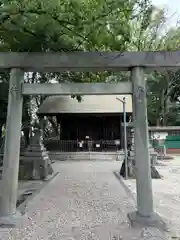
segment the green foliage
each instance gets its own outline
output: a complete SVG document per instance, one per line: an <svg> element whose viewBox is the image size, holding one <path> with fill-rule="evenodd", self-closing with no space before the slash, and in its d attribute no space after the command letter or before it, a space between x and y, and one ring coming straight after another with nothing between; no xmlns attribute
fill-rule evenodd
<svg viewBox="0 0 180 240"><path fill-rule="evenodd" d="M139 17L139 21L131 21L131 27L132 37L130 42L128 46L128 50L139 51L170 51L179 50L180 40L180 29L178 26L167 30L167 25L168 21L165 14L164 9L158 9L150 5L145 11L141 13ZM179 120L178 119L177 115L179 111L179 107L176 101L179 101L180 91L180 73L179 69L172 70L164 69L163 73L155 71L150 73L146 75L147 79L147 88L148 110L148 117L150 125L170 125L177 124ZM177 113L175 115L175 108Z"/></svg>
<svg viewBox="0 0 180 240"><path fill-rule="evenodd" d="M125 41L129 41L129 33L128 22L131 17L134 5L132 1L122 0L115 1L92 0L88 1L82 0L59 0L47 1L35 0L31 1L27 0L16 1L4 1L4 3L0 9L0 18L1 24L0 31L1 35L2 47L7 50L11 49L13 51L63 51L86 50L122 50Z"/></svg>
<svg viewBox="0 0 180 240"><path fill-rule="evenodd" d="M6 120L7 105L8 101L8 83L0 83L0 131L2 128L2 126Z"/></svg>
<svg viewBox="0 0 180 240"><path fill-rule="evenodd" d="M150 0L63 0L30 0L2 0L0 3L0 51L7 51L47 52L52 51L120 51L174 50L179 49L180 41L180 28L170 29L166 34L164 26L167 20L165 15L163 9L157 9L152 5ZM149 119L152 124L169 124L174 123L175 113L173 102L179 100L180 91L179 82L180 70L176 71L166 71L163 73L154 72L147 75L148 95L148 113ZM99 82L110 81L129 80L129 73L113 73L106 71L102 73L78 73L65 72L60 74L50 73L35 73L26 75L25 81L31 83L35 82L40 83L51 82L53 80L59 82ZM39 97L34 98L30 97L25 97L23 105L23 125L28 125L31 121L32 113L44 99ZM0 125L5 123L7 104L7 96L8 92L6 83L6 89L0 86ZM8 83L9 77L8 73L0 74L0 82ZM81 102L81 96L71 96L76 98Z"/></svg>
<svg viewBox="0 0 180 240"><path fill-rule="evenodd" d="M138 12L147 7L141 3L146 1L142 0L139 4L137 0L59 0L20 0L0 0L0 50L6 52L6 51L31 52L67 51L124 51L127 45L130 41L131 35L129 24L132 19L137 18ZM43 73L26 74L25 82L33 83L34 82L50 82L52 79L59 82L69 82L96 81L100 82L105 80L111 73L107 72L103 73L74 73L66 72L61 74ZM30 122L32 117L32 112L41 102L45 98L39 98L25 97L23 105L23 126ZM5 124L5 120L7 105L7 88L5 96L0 93L2 99L0 108L1 124ZM9 77L8 73L1 75L2 82L8 82ZM134 12L136 7L139 9L135 17ZM81 96L75 96L80 102Z"/></svg>

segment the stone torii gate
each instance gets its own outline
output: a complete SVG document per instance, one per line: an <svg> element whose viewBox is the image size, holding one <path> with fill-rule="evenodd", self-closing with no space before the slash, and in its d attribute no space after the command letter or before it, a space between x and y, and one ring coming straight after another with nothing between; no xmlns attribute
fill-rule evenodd
<svg viewBox="0 0 180 240"><path fill-rule="evenodd" d="M152 70L156 69L180 67L180 52L112 52L104 53L94 52L55 53L17 53L9 52L7 53L0 53L0 70L10 70L10 80L8 106L3 168L1 196L0 203L0 224L14 224L17 217L16 206L18 182L19 160L20 138L22 111L23 95L70 95L74 94L81 95L88 95L133 94L133 119L135 126L135 157L137 174L136 178L137 186L137 211L128 215L132 222L145 222L150 225L156 224L161 221L158 216L154 213L153 204L152 182L151 178L149 154L148 153L148 134L147 115L146 92L144 74L146 69ZM23 82L24 78L24 72L32 71L49 72L76 71L80 72L93 71L105 71L103 70L116 71L131 71L131 82L107 83L80 83L58 84L28 84Z"/></svg>

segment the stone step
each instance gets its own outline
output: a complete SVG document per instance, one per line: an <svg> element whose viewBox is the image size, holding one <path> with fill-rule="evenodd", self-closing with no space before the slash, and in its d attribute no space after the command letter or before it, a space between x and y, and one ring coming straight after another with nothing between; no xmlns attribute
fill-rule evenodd
<svg viewBox="0 0 180 240"><path fill-rule="evenodd" d="M49 155L52 160L58 160L62 161L71 160L78 160L76 161L83 160L109 160L107 161L117 160L117 157L123 158L121 156L125 155L122 153L105 153L99 152L101 153L95 152L61 152L49 152Z"/></svg>
<svg viewBox="0 0 180 240"><path fill-rule="evenodd" d="M40 151L38 152L25 152L23 156L26 157L43 157L49 154L46 152Z"/></svg>
<svg viewBox="0 0 180 240"><path fill-rule="evenodd" d="M36 147L38 148L35 147L33 148L28 148L27 150L31 152L37 152L42 151L46 151L46 149L42 147Z"/></svg>
<svg viewBox="0 0 180 240"><path fill-rule="evenodd" d="M20 156L20 160L22 163L22 161L26 162L39 161L44 161L49 160L50 162L49 156L46 156L42 158L31 156L26 157L28 156Z"/></svg>

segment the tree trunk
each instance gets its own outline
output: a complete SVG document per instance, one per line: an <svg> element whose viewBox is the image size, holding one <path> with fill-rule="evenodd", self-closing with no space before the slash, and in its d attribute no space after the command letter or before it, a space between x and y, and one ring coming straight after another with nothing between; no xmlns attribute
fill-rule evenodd
<svg viewBox="0 0 180 240"><path fill-rule="evenodd" d="M162 118L161 123L162 126L164 126L164 115L165 117L164 108L164 91L165 93L164 89L162 89L161 98L161 106L160 117Z"/></svg>
<svg viewBox="0 0 180 240"><path fill-rule="evenodd" d="M2 126L4 125L0 125L0 150L3 142L2 133Z"/></svg>
<svg viewBox="0 0 180 240"><path fill-rule="evenodd" d="M159 116L156 120L156 126L160 126L160 118Z"/></svg>
<svg viewBox="0 0 180 240"><path fill-rule="evenodd" d="M169 109L169 96L167 96L164 101L164 105L163 118L163 126L166 126L167 124L168 117L167 119L168 115Z"/></svg>
<svg viewBox="0 0 180 240"><path fill-rule="evenodd" d="M30 142L30 138L29 133L30 135L30 130L28 126L27 128L25 128L23 129L25 141L25 148L29 146Z"/></svg>
<svg viewBox="0 0 180 240"><path fill-rule="evenodd" d="M50 116L48 119L52 126L56 135L57 137L58 135L58 126L55 122Z"/></svg>

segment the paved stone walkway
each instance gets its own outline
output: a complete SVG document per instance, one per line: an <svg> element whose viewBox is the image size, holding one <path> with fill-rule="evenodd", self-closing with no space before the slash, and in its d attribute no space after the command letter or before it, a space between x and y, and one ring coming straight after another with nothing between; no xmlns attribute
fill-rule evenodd
<svg viewBox="0 0 180 240"><path fill-rule="evenodd" d="M10 229L0 228L0 239L5 240L65 240L138 240L144 239L149 240L166 239L164 234L156 229L132 229L129 224L127 217L127 213L134 210L134 202L129 197L121 184L114 176L113 171L117 171L117 167L121 164L118 162L63 162L55 163L54 167L61 173L49 183L28 205L27 213L22 219L18 228Z"/></svg>

